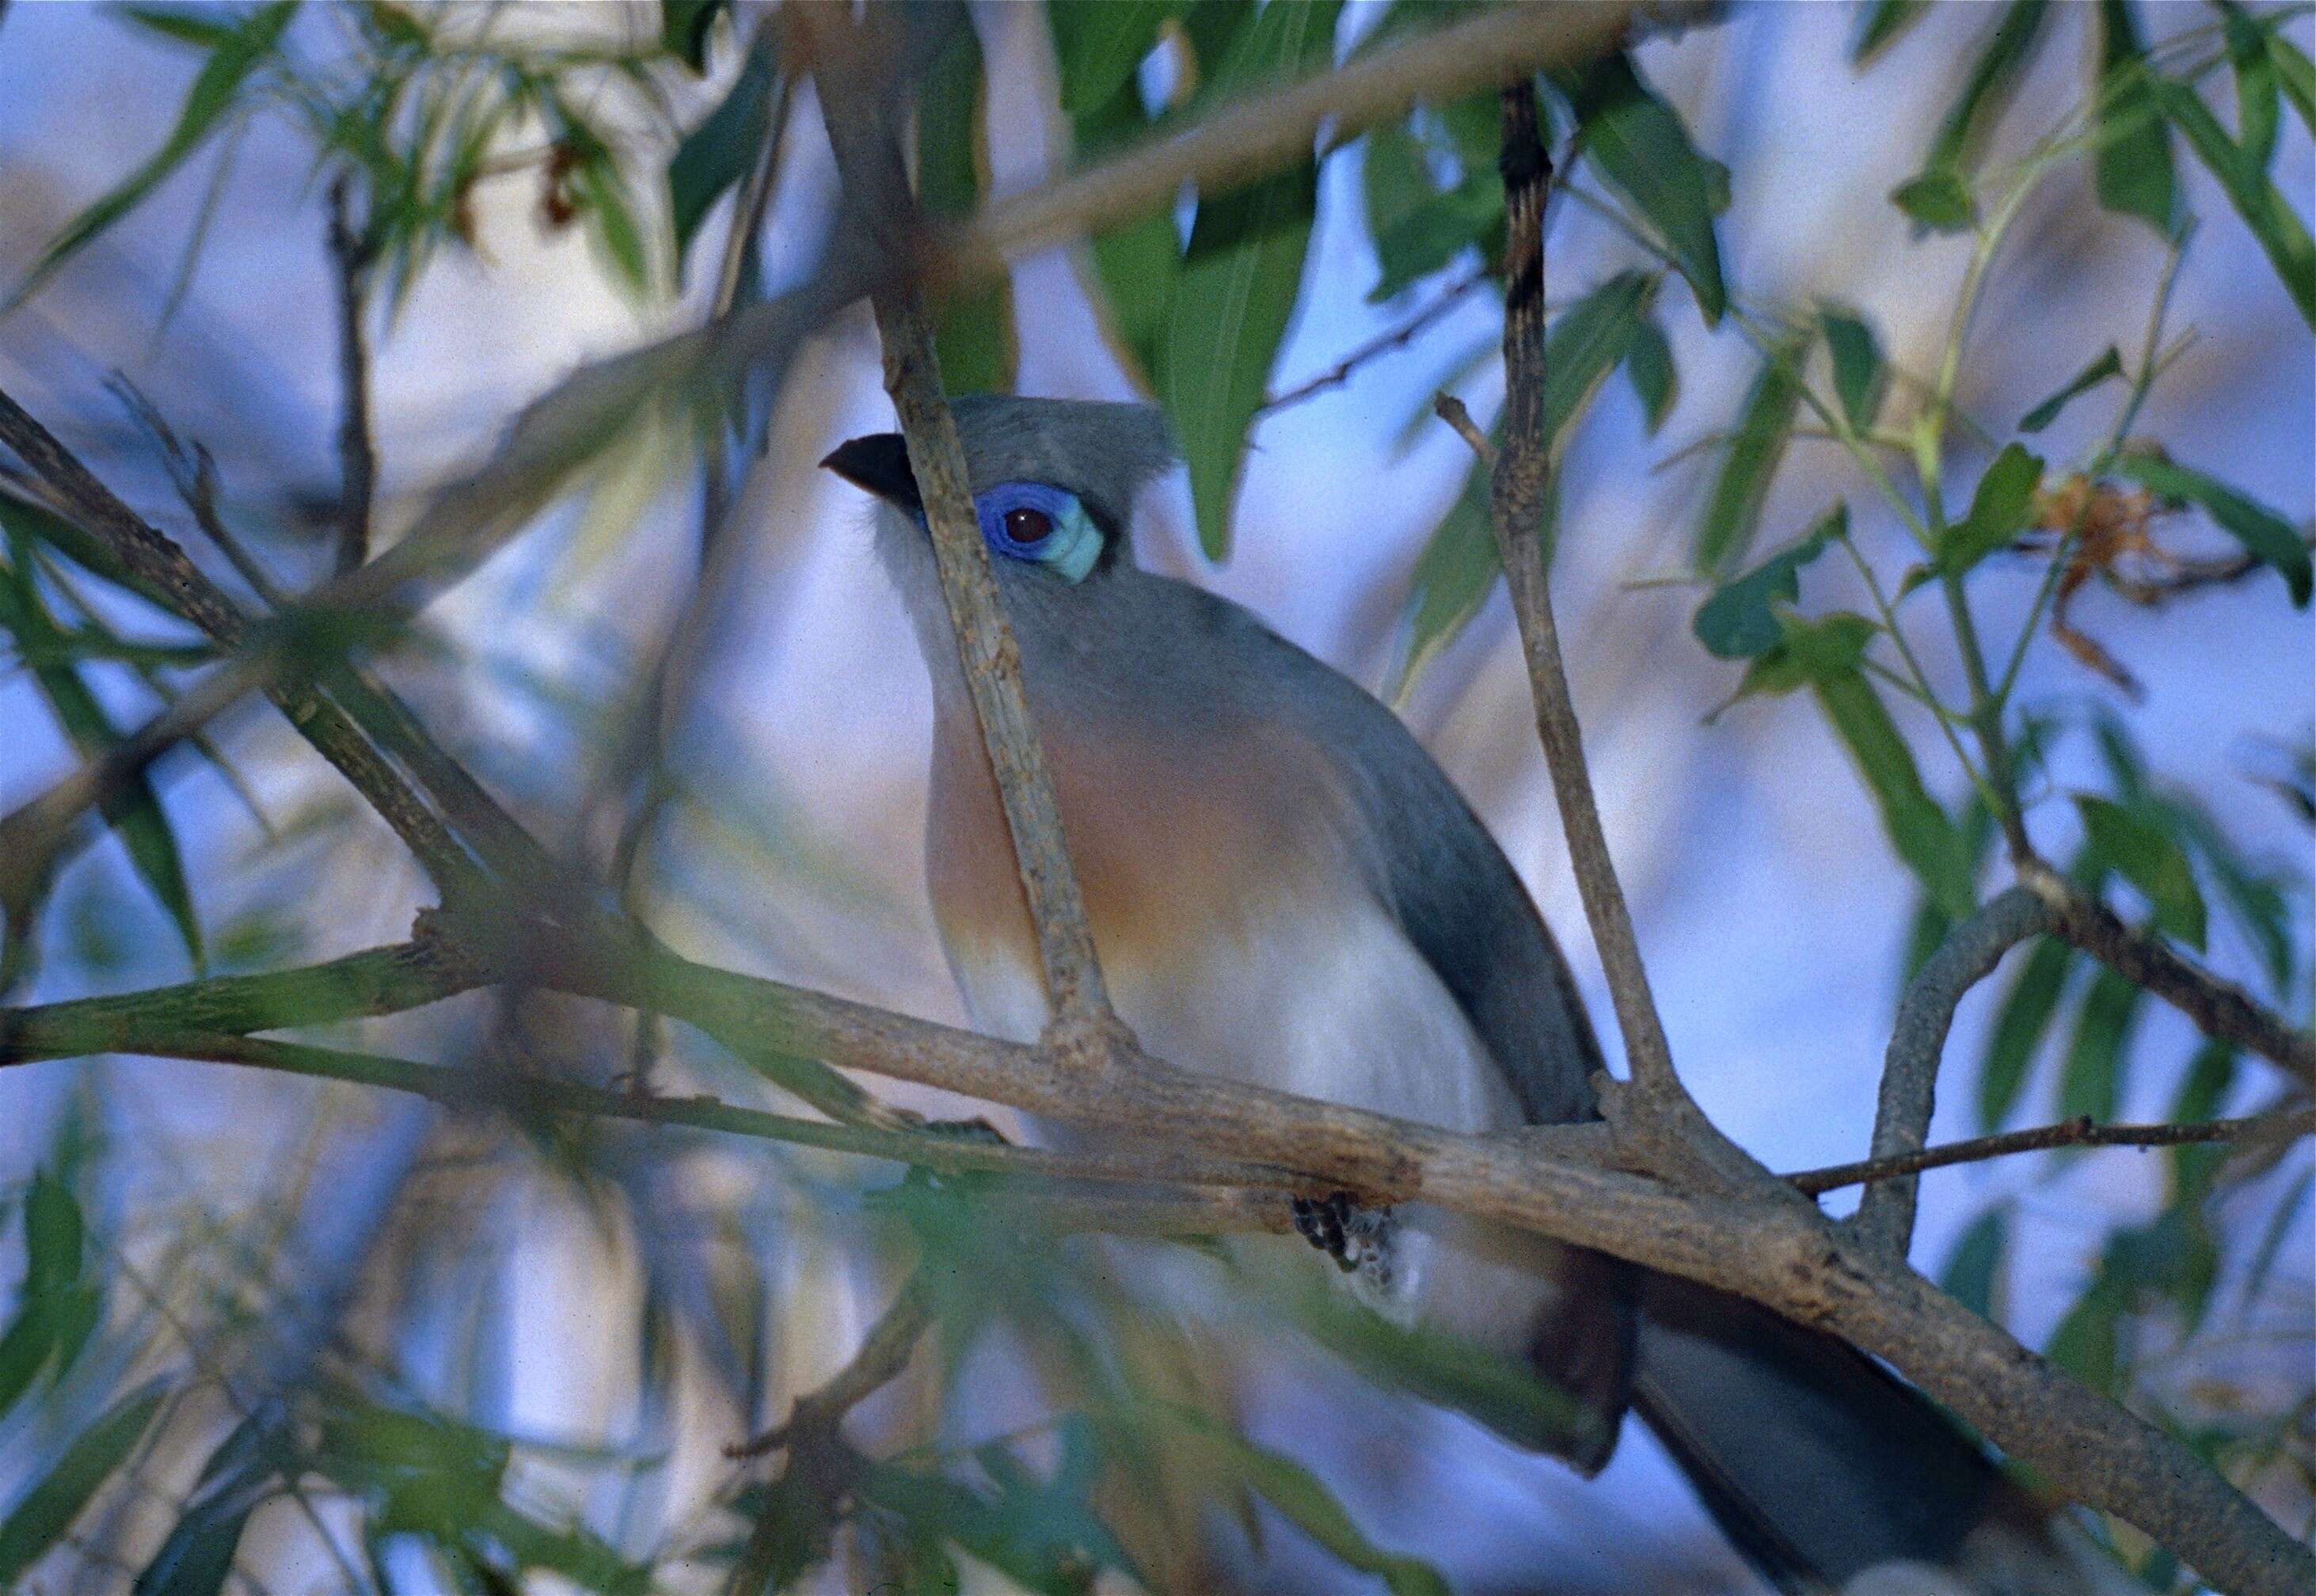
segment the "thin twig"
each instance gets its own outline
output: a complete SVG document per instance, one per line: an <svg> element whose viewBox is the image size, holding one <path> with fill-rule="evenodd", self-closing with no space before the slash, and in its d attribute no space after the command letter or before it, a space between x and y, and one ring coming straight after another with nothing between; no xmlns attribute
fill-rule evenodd
<svg viewBox="0 0 2316 1596"><path fill-rule="evenodd" d="M2085 1116L2053 1124L1992 1135L1888 1156L1797 1172L1785 1177L1796 1190L1811 1197L1851 1185L1868 1184L1867 1196L1898 1184L1911 1185L1920 1172L2028 1152L2071 1147L2160 1147L2231 1142L2252 1137L2286 1139L2316 1132L2316 1109L2304 1109L2189 1124L2098 1124Z"/></svg>
<svg viewBox="0 0 2316 1596"><path fill-rule="evenodd" d="M2295 1029L2235 985L2196 967L2159 941L2133 932L2107 908L2055 869L2035 859L2019 866L2019 882L2052 909L2054 933L2182 1012L2208 1037L2234 1044L2269 1060L2312 1092L2316 1092L2316 1032Z"/></svg>
<svg viewBox="0 0 2316 1596"><path fill-rule="evenodd" d="M1109 1004L1053 789L1022 682L1019 650L1003 611L975 512L961 445L942 390L931 325L918 290L903 281L888 281L871 290L888 389L902 425L961 661L1006 818L1038 949L1054 1022L1081 1045L1064 1048L1091 1070L1102 1067L1123 1030ZM884 253L904 253L918 227L888 103L871 61L892 53L870 34L895 24L891 11L874 11L859 25L843 8L820 7L797 13L796 26L809 39L822 111L847 198Z"/></svg>
<svg viewBox="0 0 2316 1596"><path fill-rule="evenodd" d="M1420 334L1459 304L1469 293L1490 279L1485 268L1475 268L1441 290L1438 298L1403 322L1358 345L1326 371L1278 395L1266 398L1254 413L1258 418L1298 403L1325 390L1344 384L1361 365L1383 354L1407 345Z"/></svg>
<svg viewBox="0 0 2316 1596"><path fill-rule="evenodd" d="M931 1318L932 1300L921 1275L913 1272L868 1333L852 1358L829 1381L794 1403L788 1419L749 1440L726 1447L725 1457L735 1459L755 1458L790 1444L791 1439L815 1432L833 1434L846 1414L905 1369L916 1344Z"/></svg>
<svg viewBox="0 0 2316 1596"><path fill-rule="evenodd" d="M1934 1108L1937 1073L1956 1008L1966 993L1991 973L2009 948L2053 927L2054 915L2033 893L2015 886L1998 896L1951 931L1917 972L1901 999L1884 1065L1871 1146L1871 1164L1877 1167L1920 1155ZM1919 1182L1910 1178L1891 1178L1871 1186L1849 1224L1863 1241L1902 1258L1909 1249L1915 1221Z"/></svg>
<svg viewBox="0 0 2316 1596"><path fill-rule="evenodd" d="M343 575L366 562L369 553L378 461L370 421L369 352L362 321L367 275L371 254L365 230L352 225L349 178L342 174L330 184L327 244L335 273L340 359L341 413L338 438L342 481L334 575Z"/></svg>

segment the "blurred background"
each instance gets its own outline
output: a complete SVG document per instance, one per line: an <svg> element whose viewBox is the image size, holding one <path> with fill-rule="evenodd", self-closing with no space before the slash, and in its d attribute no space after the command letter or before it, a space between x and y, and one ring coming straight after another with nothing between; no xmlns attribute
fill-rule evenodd
<svg viewBox="0 0 2316 1596"><path fill-rule="evenodd" d="M515 1120L276 1074L144 1058L58 1061L0 1071L0 1190L23 1212L35 1170L69 1181L106 1283L105 1314L68 1376L0 1417L0 1503L13 1502L120 1394L168 1369L197 1375L145 1440L125 1484L39 1565L34 1589L127 1589L199 1492L222 1440L281 1392L357 1393L364 1413L423 1411L509 1444L503 1501L585 1549L529 1563L539 1590L589 1583L589 1568L712 1589L745 1520L733 1510L761 1468L726 1460L726 1444L830 1376L895 1288L890 1167L705 1137ZM814 468L835 443L892 424L865 305L824 327L793 361L769 412L744 418L709 498L728 506L703 557L703 467L681 425L648 414L504 551L436 602L378 664L433 730L559 852L598 872L634 853L628 899L679 951L955 1023L921 878L931 700L899 603L872 559L858 493ZM1654 300L1679 387L1653 429L1633 384L1611 377L1563 441L1555 582L1579 710L1652 979L1688 1083L1712 1117L1777 1170L1861 1157L1922 892L1809 695L1731 705L1741 668L1697 646L1696 532L1760 354L1668 285ZM1420 561L1471 468L1429 400L1443 386L1486 421L1501 301L1456 246L1433 271L1379 299L1375 190L1354 144L1323 160L1294 312L1268 390L1287 395L1439 305L1414 334L1255 423L1218 565L1202 550L1188 483L1162 481L1143 507L1140 558L1242 602L1402 710L1504 842L1604 1018L1605 994L1535 743L1512 618L1500 593L1426 637L1413 620ZM326 575L338 495L341 371L330 165L293 114L240 116L0 317L0 383L132 504L228 582L121 379L214 459L218 509L287 589ZM556 81L615 152L631 236L608 225L600 192L559 200L550 111L512 112L439 243L367 309L379 542L486 454L515 411L583 362L699 324L744 183L699 218L680 269L664 169L685 134L728 101L754 13L713 20L699 72L664 54L662 8L639 2L426 9L439 38L655 58L628 66L575 58ZM2078 1367L2209 1442L2295 1530L2310 1520L2316 1221L2308 1148L2233 1169L2192 1203L2192 1236L2177 1222L2182 1161L2132 1151L2036 1155L1933 1172L1926 1180L1916 1262L1973 1292L2029 1345L2073 1335ZM1650 1438L1631 1429L1597 1481L1523 1453L1324 1351L1211 1260L1191 1260L1185 1290L1108 1325L1104 1357L1312 1470L1366 1538L1435 1566L1457 1592L1744 1592L1754 1588ZM1740 5L1641 46L1635 60L1699 148L1726 165L1719 245L1731 298L1767 319L1838 301L1875 330L1902 420L1937 370L1971 235L1925 233L1886 197L1920 167L2006 7L1938 4L1860 65L1865 7ZM2222 837L2195 859L2214 900L2208 961L2308 1022L2312 637L2272 571L2148 604L2088 584L2069 613L2144 688L2135 698L2043 635L2026 651L2019 712L2046 724L2030 825L2063 860L2081 834L2069 793L2140 782L2193 800ZM83 851L56 883L11 1003L276 967L401 940L432 890L379 821L270 708L248 702L155 769L199 931L199 952L116 838ZM2179 259L2165 343L2190 328L2133 427L2304 529L2316 511L2316 364L2307 322L2258 239L2184 143L2180 202L2201 221ZM0 291L15 292L69 222L165 147L208 58L129 8L19 0L0 13ZM1961 348L1951 501L2020 417L2112 343L2134 363L2171 248L2154 227L2101 207L2089 161L2057 164L2025 201ZM1047 1473L1082 1370L1014 1312L1051 1302L1109 1304L1120 1271L1081 1242L948 1326L936 1369L877 1398L854 1430L867 1451L962 1460L1004 1437ZM2009 967L1964 1004L1932 1140L1976 1134L1991 1097L2003 1124L2071 1112L2068 1061L2104 1048L2112 1118L2178 1111L2200 1039L2176 1012L2085 1013L2086 967L2006 1098L1982 1072L2016 975ZM374 1493L321 1481L250 1516L235 1555L249 1590L458 1589L466 1576L423 1525L379 1528ZM347 1045L485 1067L492 1060L612 1080L638 1055L625 1015L572 1002L477 995L346 1030ZM1126 398L1144 381L1082 246L1020 261L1010 282L1019 392ZM971 8L994 110L973 175L987 196L1020 192L1068 165L1056 53L1041 6ZM1189 1511L1174 1588L1273 1592L1377 1589L1277 1502ZM781 101L787 129L746 293L801 281L835 211L833 173L807 82ZM1971 157L1990 173L2026 156L2080 104L2100 44L2091 7L2061 5ZM1759 514L1759 550L1792 541L1834 501L1893 583L1904 534L1837 444L1797 435ZM0 663L0 805L13 807L81 758L21 649ZM1647 262L1606 210L1570 198L1551 228L1551 300ZM321 83L354 81L374 43L352 5L307 4L283 40ZM2231 126L2222 13L2203 4L2136 8L2149 48L2204 51L2203 89ZM773 1103L779 1093L703 1038L657 1037L655 1081ZM183 673L160 652L89 662L82 673L113 725L132 726ZM2047 560L1997 554L1973 579L1973 601L1998 649L2036 602ZM85 579L51 607L160 651L190 636ZM2247 1112L2276 1101L2283 1077L2258 1061L2205 1062L2199 1114ZM2112 426L2123 384L2091 392L2028 442L2062 464ZM1930 793L1958 812L1967 784L1928 717L1895 703ZM2316 183L2308 124L2287 107L2270 178L2303 218ZM1807 572L1812 613L1868 604L1856 570L1830 556ZM1959 666L1925 606L1916 644L1930 681L1958 691ZM804 1588L868 1588L876 1549L853 1548ZM2159 535L2190 557L2234 547L2193 514ZM1168 1543L1126 1508L1104 1521L1145 1565ZM2270 894L2260 914L2220 912L2232 860ZM1142 67L1139 92L1157 107L1180 89L1179 51ZM999 1557L959 1559L966 1589L1017 1589ZM1333 48L1345 54L1387 8L1345 4ZM977 1111L895 1086L895 1101L950 1116ZM25 1231L0 1240L0 1280L17 1279Z"/></svg>

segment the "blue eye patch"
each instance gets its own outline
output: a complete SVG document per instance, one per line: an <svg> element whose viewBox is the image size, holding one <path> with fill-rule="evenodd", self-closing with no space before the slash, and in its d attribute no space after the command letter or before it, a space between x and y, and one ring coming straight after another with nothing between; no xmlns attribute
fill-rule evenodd
<svg viewBox="0 0 2316 1596"><path fill-rule="evenodd" d="M975 509L982 533L991 550L1004 557L1044 566L1073 584L1082 581L1098 561L1103 545L1100 531L1075 495L1054 486L1033 482L1002 483L975 496Z"/></svg>

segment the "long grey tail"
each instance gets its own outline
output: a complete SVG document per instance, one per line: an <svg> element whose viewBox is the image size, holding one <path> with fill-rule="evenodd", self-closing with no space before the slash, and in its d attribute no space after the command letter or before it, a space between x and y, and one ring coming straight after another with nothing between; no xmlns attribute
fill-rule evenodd
<svg viewBox="0 0 2316 1596"><path fill-rule="evenodd" d="M1976 1596L2068 1596L2137 1588L2072 1526L2053 1520L1935 1405L1854 1349L1745 1301L1688 1281L1650 1273L1642 1279L1633 1404L1685 1472L1724 1534L1766 1579L1784 1592L1968 1592Z"/></svg>

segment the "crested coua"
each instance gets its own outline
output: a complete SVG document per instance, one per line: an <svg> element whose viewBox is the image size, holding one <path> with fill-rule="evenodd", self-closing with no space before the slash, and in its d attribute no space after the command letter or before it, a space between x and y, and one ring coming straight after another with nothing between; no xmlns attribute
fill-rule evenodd
<svg viewBox="0 0 2316 1596"><path fill-rule="evenodd" d="M1383 704L1227 600L1136 566L1127 532L1138 492L1175 459L1162 417L1145 406L989 396L954 403L972 488L1113 1003L1149 1051L1178 1065L1472 1133L1590 1119L1599 1053L1563 957L1510 865L1442 771ZM1522 1358L1583 1405L1595 1425L1510 1438L1597 1471L1629 1407L1658 1434L1724 1533L1764 1577L1785 1592L2054 1596L2134 1586L2028 1498L1933 1405L1850 1347L1733 1297L1537 1237L1412 1206L1390 1214L1305 1205L1297 1221L1376 1306ZM823 463L878 498L877 548L913 619L936 702L927 842L928 883L940 940L972 1021L991 1035L1033 1041L1048 1020L1033 932L901 437L881 433L844 443Z"/></svg>

